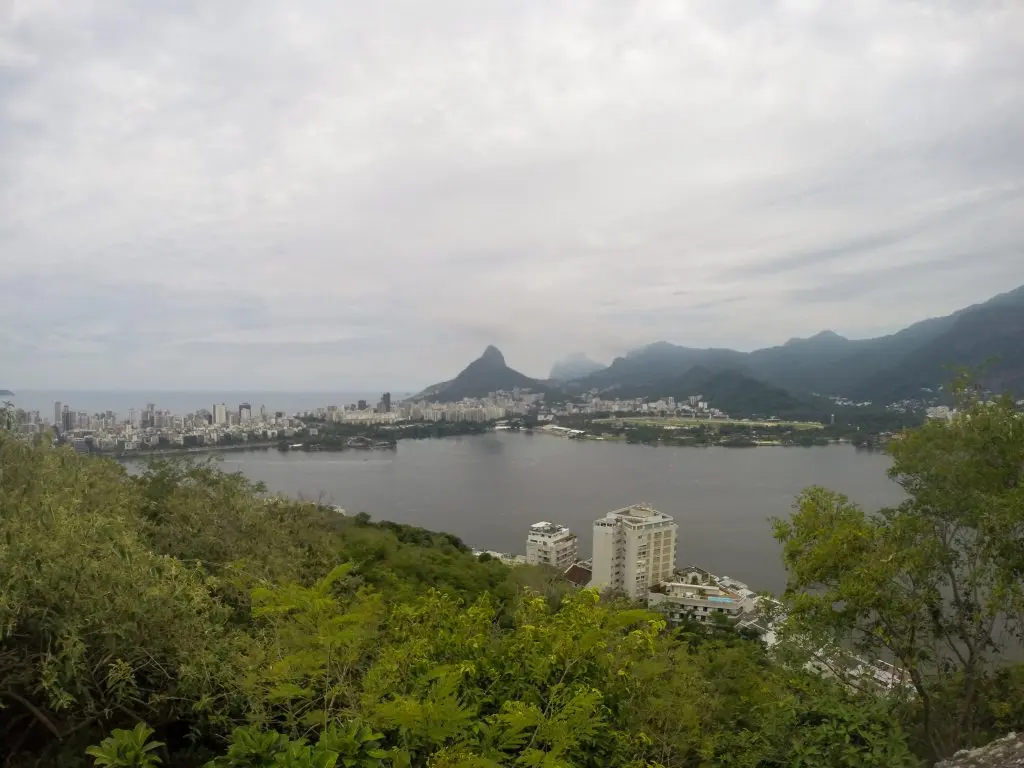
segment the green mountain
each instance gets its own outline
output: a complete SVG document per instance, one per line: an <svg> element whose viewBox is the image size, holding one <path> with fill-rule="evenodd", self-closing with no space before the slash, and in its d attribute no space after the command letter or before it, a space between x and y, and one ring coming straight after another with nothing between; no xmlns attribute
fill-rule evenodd
<svg viewBox="0 0 1024 768"><path fill-rule="evenodd" d="M792 339L783 345L745 353L727 349L702 349L657 342L615 359L608 367L570 383L573 391L597 390L608 393L634 391L659 383L659 388L693 368L736 372L746 378L746 388L752 391L752 380L789 392L803 402L814 393L885 402L918 396L926 389L934 390L949 382L953 365L977 368L987 362L981 381L994 390L1024 393L1024 287L948 315L918 322L896 333L877 338L850 340L828 330L806 339ZM766 391L765 404L772 402Z"/></svg>
<svg viewBox="0 0 1024 768"><path fill-rule="evenodd" d="M617 389L627 390L632 387L641 387L677 376L694 367L704 367L712 369L731 368L742 368L746 355L743 353L727 349L702 349L679 346L665 342L656 342L617 358L606 368L574 382L575 387L583 390L596 389L603 391Z"/></svg>
<svg viewBox="0 0 1024 768"><path fill-rule="evenodd" d="M14 392L10 391L11 390L0 389L0 397L12 397L14 396Z"/></svg>
<svg viewBox="0 0 1024 768"><path fill-rule="evenodd" d="M487 347L483 354L464 369L453 379L430 386L413 398L444 402L452 402L467 398L485 397L491 392L502 390L510 391L515 388L528 389L534 392L548 392L548 387L544 382L529 377L507 366L501 352L492 345Z"/></svg>
<svg viewBox="0 0 1024 768"><path fill-rule="evenodd" d="M792 339L783 346L758 350L749 354L748 364L754 375L785 388L796 391L851 395L861 392L858 385L873 374L896 365L905 357L923 345L933 342L950 329L956 320L957 314L920 321L894 334L870 339L851 340L827 331L807 339Z"/></svg>
<svg viewBox="0 0 1024 768"><path fill-rule="evenodd" d="M750 416L795 416L813 413L820 414L824 409L820 407L816 409L808 399L800 398L783 389L753 378L737 370L714 370L697 366L680 375L661 379L642 385L624 388L621 396L653 399L670 396L680 400L698 394L712 406L731 414Z"/></svg>
<svg viewBox="0 0 1024 768"><path fill-rule="evenodd" d="M857 383L853 391L863 397L875 399L913 397L924 388L933 388L950 380L950 366L964 366L981 370L981 381L992 390L1024 393L1024 288L1010 294L1006 294L986 303L957 313L948 329L917 347L892 364L874 372Z"/></svg>

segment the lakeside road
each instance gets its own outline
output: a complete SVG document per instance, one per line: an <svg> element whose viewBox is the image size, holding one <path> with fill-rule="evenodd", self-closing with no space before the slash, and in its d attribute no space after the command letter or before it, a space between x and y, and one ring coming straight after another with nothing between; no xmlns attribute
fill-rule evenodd
<svg viewBox="0 0 1024 768"><path fill-rule="evenodd" d="M670 429L674 427L682 429L707 424L728 424L753 427L790 427L800 430L822 429L824 425L812 422L756 422L736 420L695 420L672 417L650 417L645 418L597 419L598 423L618 422L636 426L649 426ZM153 457L267 450L279 448L280 440L224 445L219 444L176 448L163 448L128 454L99 453L120 460L142 460ZM583 433L571 436L570 432L582 432L578 430L561 429L557 431L542 425L533 430L511 430L499 428L480 433L412 437L394 436L397 442L436 440L468 437L473 435L499 433L552 436L565 439L570 437L587 441L628 442L626 434L610 434L598 435ZM316 453L363 452L382 449L378 447L326 446L314 444L309 447L290 448L285 452ZM741 447L808 447L800 445L791 445L775 440L757 440ZM705 445L677 445L669 443L664 447L737 447L718 442ZM393 450L398 446L392 446L387 450ZM628 443L635 446L642 443Z"/></svg>
<svg viewBox="0 0 1024 768"><path fill-rule="evenodd" d="M120 455L102 453L98 455L109 456L120 460L124 459L133 460L167 456L235 451L264 450L277 447L278 442L269 442L247 443L243 445L217 445L159 449Z"/></svg>
<svg viewBox="0 0 1024 768"><path fill-rule="evenodd" d="M667 427L687 427L725 425L730 426L745 426L754 428L787 427L800 430L823 429L825 425L818 422L778 421L760 421L737 419L702 419L682 417L624 417L618 418L612 417L601 419L594 419L598 423L620 423L644 426Z"/></svg>

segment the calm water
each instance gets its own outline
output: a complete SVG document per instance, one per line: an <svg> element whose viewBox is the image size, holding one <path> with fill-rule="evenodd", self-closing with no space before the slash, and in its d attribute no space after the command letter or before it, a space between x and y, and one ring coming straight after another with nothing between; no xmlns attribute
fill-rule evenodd
<svg viewBox="0 0 1024 768"><path fill-rule="evenodd" d="M902 491L884 475L890 461L882 454L857 451L849 446L806 448L765 447L749 449L648 447L611 442L572 441L541 435L495 433L479 436L401 442L395 452L283 453L274 451L225 454L223 468L263 482L273 491L340 504L351 513L365 511L376 517L454 533L474 547L522 553L529 524L541 520L561 522L579 534L581 550L590 555L592 520L615 508L642 500L675 517L680 526L678 564L692 563L746 582L753 588L780 591L785 586L778 547L771 537L768 517L787 514L796 494L807 485L820 484L843 492L869 509L899 502Z"/></svg>

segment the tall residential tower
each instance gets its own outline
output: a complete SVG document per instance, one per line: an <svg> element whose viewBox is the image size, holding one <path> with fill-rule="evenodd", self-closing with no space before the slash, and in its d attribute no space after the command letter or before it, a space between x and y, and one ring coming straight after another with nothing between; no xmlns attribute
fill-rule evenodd
<svg viewBox="0 0 1024 768"><path fill-rule="evenodd" d="M636 504L608 513L593 523L593 572L591 586L601 589L610 588L621 591L634 600L646 600L649 588L656 584L671 581L674 569L678 527L673 518L645 504Z"/></svg>

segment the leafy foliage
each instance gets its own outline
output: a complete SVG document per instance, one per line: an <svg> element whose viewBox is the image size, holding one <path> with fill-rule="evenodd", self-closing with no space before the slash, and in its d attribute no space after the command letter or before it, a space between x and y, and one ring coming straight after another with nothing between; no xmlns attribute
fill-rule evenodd
<svg viewBox="0 0 1024 768"><path fill-rule="evenodd" d="M148 740L154 731L144 723L138 723L133 730L114 729L112 735L104 740L100 745L87 748L86 753L93 757L97 766L108 766L112 768L154 768L162 762L159 756L151 753L165 745L161 742Z"/></svg>
<svg viewBox="0 0 1024 768"><path fill-rule="evenodd" d="M1024 601L1024 419L1008 399L983 403L962 383L959 390L961 411L951 424L929 424L894 442L891 474L909 494L902 505L870 516L840 494L816 487L801 494L791 520L775 522L775 534L784 545L784 558L788 572L789 635L808 647L849 648L869 656L891 659L909 683L903 691L915 734L929 755L940 758L962 746L985 740L995 729L1022 723L1006 719L1008 700L1019 704L1022 696L1004 684L1016 674L999 663L1009 633L1021 636Z"/></svg>
<svg viewBox="0 0 1024 768"><path fill-rule="evenodd" d="M259 486L206 465L159 462L135 478L111 461L0 435L0 759L10 765L107 766L381 766L587 768L815 765L906 766L916 764L888 701L774 660L761 645L720 626L712 632L667 629L661 616L569 587L550 571L479 561L455 537L338 514L314 504L268 497Z"/></svg>

